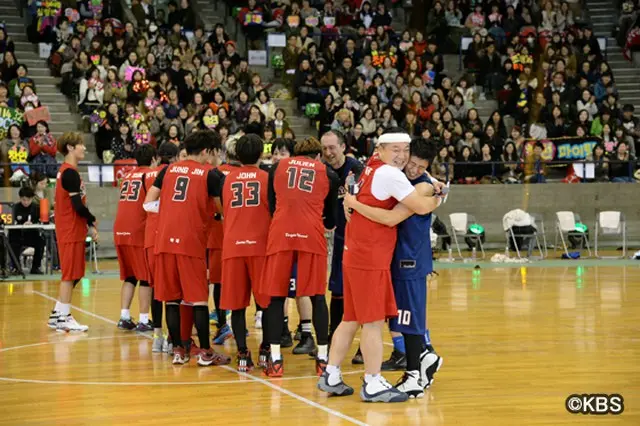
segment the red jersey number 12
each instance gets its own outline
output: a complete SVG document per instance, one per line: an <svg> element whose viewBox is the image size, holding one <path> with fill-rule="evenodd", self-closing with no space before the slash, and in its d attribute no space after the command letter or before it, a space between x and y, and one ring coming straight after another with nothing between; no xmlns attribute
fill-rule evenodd
<svg viewBox="0 0 640 426"><path fill-rule="evenodd" d="M304 169L299 169L295 167L291 167L287 169L288 179L288 188L290 189L297 188L305 192L312 192L315 178L315 170L303 168Z"/></svg>

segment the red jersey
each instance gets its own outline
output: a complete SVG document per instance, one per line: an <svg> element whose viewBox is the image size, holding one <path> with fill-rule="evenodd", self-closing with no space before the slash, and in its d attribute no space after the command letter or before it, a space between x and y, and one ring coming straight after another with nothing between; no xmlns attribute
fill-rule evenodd
<svg viewBox="0 0 640 426"><path fill-rule="evenodd" d="M272 167L271 171L269 195L270 199L270 208L273 213L273 217L270 227L267 248L267 255L283 251L289 251L293 250L325 255L327 254L326 241L324 234L325 225L332 229L335 225L337 202L337 193L339 182L337 174L323 163L307 157L298 156L282 160ZM323 215L327 219L323 222Z"/></svg>
<svg viewBox="0 0 640 426"><path fill-rule="evenodd" d="M238 257L261 256L265 255L271 217L268 200L268 173L254 166L231 166L231 171L226 177L223 185L222 192L224 223L224 235L222 253L224 259Z"/></svg>
<svg viewBox="0 0 640 426"><path fill-rule="evenodd" d="M223 244L223 224L221 220L217 220L212 216L212 223L209 229L208 239L207 244L208 249L218 250L222 250ZM217 167L217 170L225 176L235 167L225 163ZM213 211L217 214L221 214L222 212Z"/></svg>
<svg viewBox="0 0 640 426"><path fill-rule="evenodd" d="M343 261L344 266L367 270L389 270L396 243L397 235L396 228L374 222L354 211L346 227ZM376 156L369 160L358 184L359 189L357 200L366 205L391 210L398 204L397 200L391 197L385 200L379 200L373 196L372 189L373 178L377 169L385 164Z"/></svg>
<svg viewBox="0 0 640 426"><path fill-rule="evenodd" d="M155 243L159 213L147 212L144 234L144 248L149 248L154 247ZM145 173L145 177L144 184L147 189L151 187L154 183L160 171L167 167L166 165L162 165L154 169L150 169Z"/></svg>
<svg viewBox="0 0 640 426"><path fill-rule="evenodd" d="M169 253L201 258L205 258L208 231L214 206L213 197L220 195L220 179L211 167L192 160L185 160L170 165L159 173L154 185L161 189L158 224L156 238L155 253Z"/></svg>
<svg viewBox="0 0 640 426"><path fill-rule="evenodd" d="M69 194L76 192L81 194L82 201L86 206L86 192L84 184L76 168L70 164L65 162L61 166L57 174L55 194L55 229L58 243L84 242L87 235L87 220L78 214L74 208ZM64 188L66 180L74 182L73 187ZM74 174L73 179L64 179L64 174Z"/></svg>
<svg viewBox="0 0 640 426"><path fill-rule="evenodd" d="M145 229L147 214L143 207L144 202L148 186L146 185L145 173L149 171L149 167L138 167L124 175L120 189L120 195L116 217L114 224L114 243L117 245L123 245L140 247L144 247L145 237Z"/></svg>

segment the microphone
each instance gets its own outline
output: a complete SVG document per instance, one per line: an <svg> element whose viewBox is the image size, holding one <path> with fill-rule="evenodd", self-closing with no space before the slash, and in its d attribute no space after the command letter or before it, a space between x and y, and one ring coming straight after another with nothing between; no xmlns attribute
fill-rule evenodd
<svg viewBox="0 0 640 426"><path fill-rule="evenodd" d="M349 173L345 181L345 185L349 194L352 195L356 195L357 193L357 185L355 177L353 173ZM353 209L349 207L348 211L351 215L353 213Z"/></svg>

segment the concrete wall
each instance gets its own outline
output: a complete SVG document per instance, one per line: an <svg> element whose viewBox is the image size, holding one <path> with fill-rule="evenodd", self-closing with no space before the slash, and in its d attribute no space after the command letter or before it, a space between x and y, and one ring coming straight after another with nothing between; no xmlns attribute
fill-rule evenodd
<svg viewBox="0 0 640 426"><path fill-rule="evenodd" d="M550 183L538 185L453 185L447 203L440 207L437 212L447 226L449 226L448 214L455 212L466 212L474 215L485 228L488 243L503 243L502 216L510 210L518 208L543 215L548 236L548 241L552 244L556 211L569 210L579 214L584 223L593 229L597 212L607 210L620 210L626 215L628 241L640 241L640 186L636 184L595 183L587 184L572 184ZM112 235L110 231L116 212L119 194L116 188L107 188L87 187L87 195L91 211L95 214L99 221L103 249L112 245ZM0 188L0 201L15 201L17 197L17 190Z"/></svg>

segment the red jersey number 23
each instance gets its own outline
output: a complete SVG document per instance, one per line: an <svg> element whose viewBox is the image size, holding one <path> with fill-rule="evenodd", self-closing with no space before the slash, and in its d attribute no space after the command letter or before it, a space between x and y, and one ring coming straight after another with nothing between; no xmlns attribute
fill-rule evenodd
<svg viewBox="0 0 640 426"><path fill-rule="evenodd" d="M312 192L315 176L316 171L312 169L307 169L305 168L299 169L295 167L290 167L287 169L288 179L288 188L290 189L297 188L305 192Z"/></svg>
<svg viewBox="0 0 640 426"><path fill-rule="evenodd" d="M126 180L122 183L120 194L120 200L123 201L134 201L132 202L138 201L140 195L140 191L142 187L142 182L138 180L134 180L130 181Z"/></svg>

